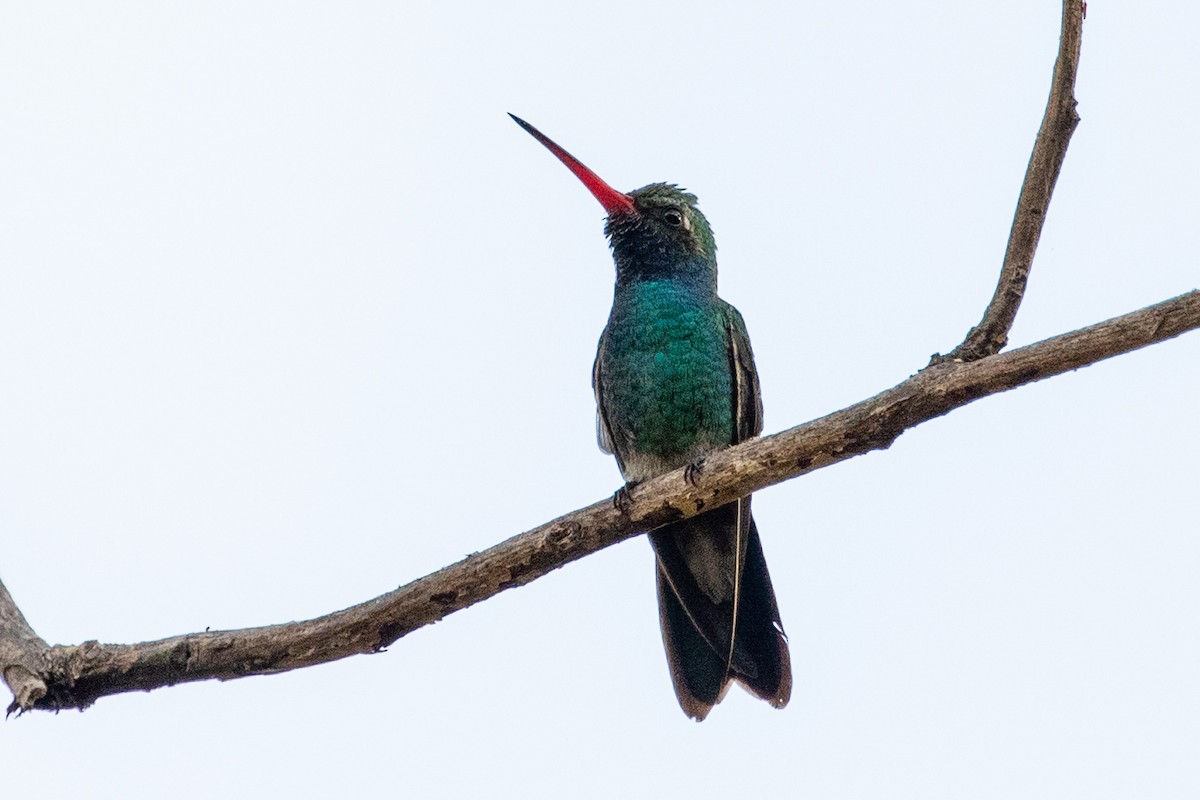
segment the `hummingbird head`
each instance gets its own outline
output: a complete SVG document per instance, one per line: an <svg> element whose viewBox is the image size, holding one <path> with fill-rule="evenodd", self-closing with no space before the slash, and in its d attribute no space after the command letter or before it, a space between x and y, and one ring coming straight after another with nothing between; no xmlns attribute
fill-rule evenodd
<svg viewBox="0 0 1200 800"><path fill-rule="evenodd" d="M686 277L711 284L715 292L716 270L716 245L710 225L698 208L696 196L672 184L654 183L628 193L622 193L614 189L578 160L530 124L511 114L514 121L545 146L579 178L607 211L605 232L609 239L617 270L618 284L631 281Z"/></svg>
<svg viewBox="0 0 1200 800"><path fill-rule="evenodd" d="M654 183L628 193L634 204L634 213L608 216L605 227L619 272L634 278L651 278L677 275L685 271L701 274L711 271L715 280L716 252L715 240L709 223L697 206L697 197L673 184Z"/></svg>

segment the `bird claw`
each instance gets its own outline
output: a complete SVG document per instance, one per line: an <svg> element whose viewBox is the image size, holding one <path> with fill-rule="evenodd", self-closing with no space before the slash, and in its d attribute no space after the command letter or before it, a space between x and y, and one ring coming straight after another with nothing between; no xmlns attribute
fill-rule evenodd
<svg viewBox="0 0 1200 800"><path fill-rule="evenodd" d="M705 459L701 457L690 463L684 468L684 478L685 482L694 487L698 486L699 477L704 468Z"/></svg>
<svg viewBox="0 0 1200 800"><path fill-rule="evenodd" d="M615 492L612 499L613 505L622 515L629 516L633 500L630 492L639 485L642 481L627 481L626 484Z"/></svg>

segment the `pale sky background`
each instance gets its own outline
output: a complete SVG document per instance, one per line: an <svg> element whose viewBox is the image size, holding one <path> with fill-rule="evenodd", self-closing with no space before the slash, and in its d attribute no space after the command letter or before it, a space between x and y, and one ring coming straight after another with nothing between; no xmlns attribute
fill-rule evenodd
<svg viewBox="0 0 1200 800"><path fill-rule="evenodd" d="M768 432L807 421L893 385L960 341L992 293L1018 190L1047 94L1061 7L1054 1L734 4L76 3L4 3L0 20L0 574L38 632L52 643L121 642L306 618L362 601L615 490L617 469L595 446L589 371L613 282L598 203L504 112L513 111L545 130L619 189L669 179L697 192L718 236L722 294L746 315L762 375ZM1200 545L1196 510L1200 333L976 404L906 434L893 447L757 494L755 506L794 658L795 696L782 712L735 691L699 726L679 712L661 650L649 546L632 540L409 636L384 654L273 676L106 698L85 713L35 714L0 725L4 797L222 796L1007 798L1195 797L1200 791ZM1077 92L1081 116L1012 339L1019 346L1196 288L1200 247L1200 8L1194 2L1092 2Z"/></svg>

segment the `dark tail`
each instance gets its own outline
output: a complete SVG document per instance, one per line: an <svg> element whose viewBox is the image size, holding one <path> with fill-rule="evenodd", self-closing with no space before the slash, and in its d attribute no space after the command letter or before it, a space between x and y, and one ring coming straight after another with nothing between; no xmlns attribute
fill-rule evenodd
<svg viewBox="0 0 1200 800"><path fill-rule="evenodd" d="M792 681L789 651L748 498L690 519L661 528L649 535L656 554L660 620L671 675L681 707L689 716L701 721L722 698L734 679L752 693L781 709L790 699Z"/></svg>

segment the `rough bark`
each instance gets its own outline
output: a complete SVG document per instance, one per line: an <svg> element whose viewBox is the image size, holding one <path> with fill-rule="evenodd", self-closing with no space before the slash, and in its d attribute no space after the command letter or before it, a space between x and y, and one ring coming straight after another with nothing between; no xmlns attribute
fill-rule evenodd
<svg viewBox="0 0 1200 800"><path fill-rule="evenodd" d="M47 694L47 687L42 677L49 669L48 646L31 628L4 585L0 581L0 676L13 692L14 700L9 709L9 713L16 709L30 709Z"/></svg>

